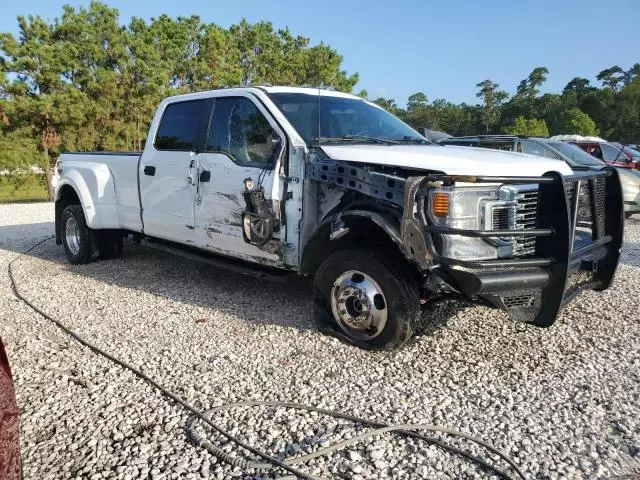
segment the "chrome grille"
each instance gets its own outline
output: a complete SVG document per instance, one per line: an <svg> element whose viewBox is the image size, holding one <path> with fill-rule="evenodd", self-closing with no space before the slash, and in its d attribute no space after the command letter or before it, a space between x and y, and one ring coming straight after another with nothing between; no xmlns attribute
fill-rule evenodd
<svg viewBox="0 0 640 480"><path fill-rule="evenodd" d="M510 221L510 215L509 215L511 208L509 207L494 207L492 213L492 230L505 230L511 228Z"/></svg>
<svg viewBox="0 0 640 480"><path fill-rule="evenodd" d="M519 191L516 196L516 214L515 229L520 229L524 230L536 228L536 223L538 200L538 188L531 190ZM514 255L521 257L535 254L536 236L515 237Z"/></svg>

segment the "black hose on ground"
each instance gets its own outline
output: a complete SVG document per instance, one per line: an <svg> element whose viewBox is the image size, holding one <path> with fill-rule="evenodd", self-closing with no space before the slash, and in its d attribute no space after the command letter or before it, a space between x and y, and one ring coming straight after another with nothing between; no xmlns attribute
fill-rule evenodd
<svg viewBox="0 0 640 480"><path fill-rule="evenodd" d="M392 432L431 443L470 460L485 469L490 470L506 480L510 478L507 474L480 458L434 438L428 437L415 431L430 431L466 439L485 448L499 457L509 464L521 479L527 479L516 463L506 454L480 439L467 434L442 427L422 424L414 425L390 425L365 419L341 412L293 403L270 401L254 401L238 402L220 406L203 413L130 364L117 358L96 346L38 307L21 293L13 274L13 265L19 258L55 237L47 237L32 246L11 260L8 265L8 273L14 295L37 313L54 324L75 340L95 353L113 362L132 373L152 386L166 397L187 410L192 414L187 423L187 430L189 437L195 444L204 448L220 460L243 469L267 470L280 468L299 478L311 480L322 480L317 477L304 473L293 466L301 464L321 456L327 456L343 448L381 434ZM222 429L210 420L209 416L218 411L248 406L260 406L279 407L313 412L347 420L369 426L373 429L346 440L304 456L281 460L267 454L246 443ZM202 421L211 429L225 438L260 458L262 462L240 457L232 457L196 431L193 423L197 420Z"/></svg>

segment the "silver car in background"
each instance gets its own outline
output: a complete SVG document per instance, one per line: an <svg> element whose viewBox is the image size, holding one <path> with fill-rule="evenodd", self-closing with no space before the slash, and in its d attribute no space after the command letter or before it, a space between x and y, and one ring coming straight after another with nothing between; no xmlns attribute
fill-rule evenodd
<svg viewBox="0 0 640 480"><path fill-rule="evenodd" d="M451 145L477 147L514 151L539 156L562 160L566 162L574 170L597 169L607 166L604 162L587 153L576 145L559 140L535 137L527 137L508 135L480 135L478 136L456 137L447 138L437 142L443 145ZM629 218L633 214L640 213L640 171L624 168L616 167L622 184L625 218Z"/></svg>

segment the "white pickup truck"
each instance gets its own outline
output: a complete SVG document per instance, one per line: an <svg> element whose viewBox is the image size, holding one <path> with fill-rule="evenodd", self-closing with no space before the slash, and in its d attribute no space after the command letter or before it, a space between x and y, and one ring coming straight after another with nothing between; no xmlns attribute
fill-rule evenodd
<svg viewBox="0 0 640 480"><path fill-rule="evenodd" d="M359 97L326 90L286 87L249 87L217 90L172 97L159 104L142 153L64 153L58 160L59 181L56 190L56 236L73 265L120 255L126 235L208 254L223 256L314 277L314 313L320 328L366 348L394 348L410 338L425 302L445 296L460 296L504 309L513 320L545 327L553 324L561 308L583 288L601 290L609 287L617 266L622 241L623 213L619 179L614 168L576 175L564 162L517 153L433 145L390 113Z"/></svg>

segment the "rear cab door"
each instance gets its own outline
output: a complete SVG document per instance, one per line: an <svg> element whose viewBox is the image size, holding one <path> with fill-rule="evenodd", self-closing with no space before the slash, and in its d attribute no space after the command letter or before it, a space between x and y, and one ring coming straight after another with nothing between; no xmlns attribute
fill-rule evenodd
<svg viewBox="0 0 640 480"><path fill-rule="evenodd" d="M177 242L190 244L194 242L195 213L194 209L197 184L196 177L198 152L202 144L209 120L212 100L208 98L184 99L173 99L160 105L150 131L155 133L155 137L148 139L141 159L138 173L144 234Z"/></svg>

